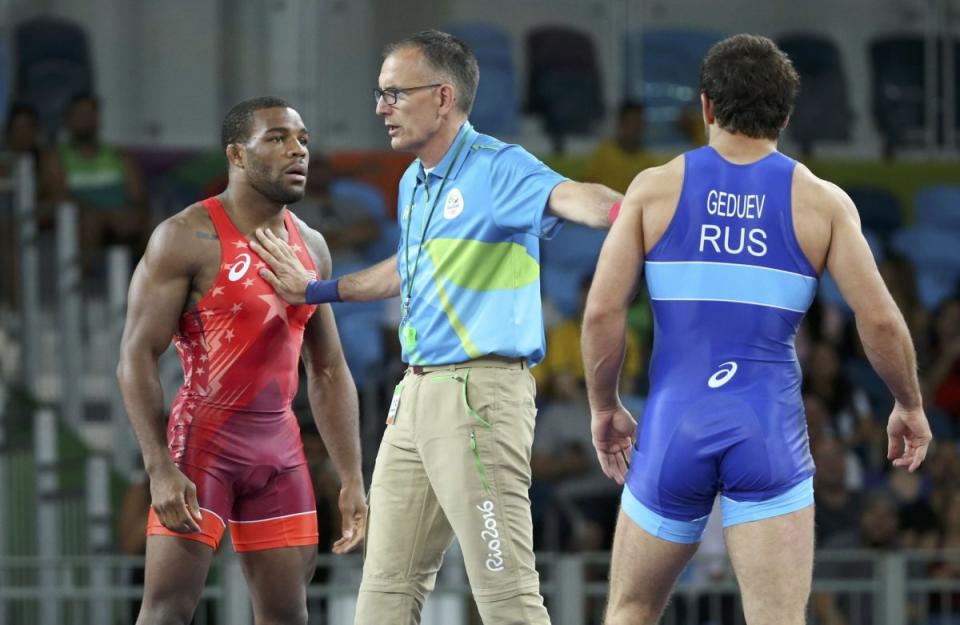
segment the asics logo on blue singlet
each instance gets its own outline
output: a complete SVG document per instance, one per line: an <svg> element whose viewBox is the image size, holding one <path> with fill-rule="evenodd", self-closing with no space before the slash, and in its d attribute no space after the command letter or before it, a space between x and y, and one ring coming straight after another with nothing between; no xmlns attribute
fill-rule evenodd
<svg viewBox="0 0 960 625"><path fill-rule="evenodd" d="M721 364L719 369L708 379L707 383L708 387L715 389L724 385L736 374L738 367L737 363L733 361L729 361Z"/></svg>

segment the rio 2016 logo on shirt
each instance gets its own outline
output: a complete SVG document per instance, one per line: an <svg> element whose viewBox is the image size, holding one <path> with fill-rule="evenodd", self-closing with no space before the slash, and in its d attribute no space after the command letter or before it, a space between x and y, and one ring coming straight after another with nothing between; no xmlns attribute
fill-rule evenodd
<svg viewBox="0 0 960 625"><path fill-rule="evenodd" d="M245 275L251 264L251 258L249 254L241 253L236 258L235 263L231 265L228 275L228 279L233 282L240 280Z"/></svg>
<svg viewBox="0 0 960 625"><path fill-rule="evenodd" d="M733 361L729 361L721 364L718 370L708 379L707 384L711 389L716 389L726 384L736 373L738 369L737 363Z"/></svg>
<svg viewBox="0 0 960 625"><path fill-rule="evenodd" d="M444 218L450 220L455 218L463 212L464 206L464 199L462 194L459 189L455 188L448 193L445 202L443 212Z"/></svg>

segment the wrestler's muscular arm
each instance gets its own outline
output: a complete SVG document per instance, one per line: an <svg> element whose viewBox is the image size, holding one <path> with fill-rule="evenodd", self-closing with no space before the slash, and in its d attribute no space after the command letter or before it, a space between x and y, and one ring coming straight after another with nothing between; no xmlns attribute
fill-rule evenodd
<svg viewBox="0 0 960 625"><path fill-rule="evenodd" d="M175 532L195 532L200 530L198 523L201 517L194 484L181 473L168 454L158 360L169 345L177 327L178 320L189 297L192 279L199 265L195 246L185 245L194 235L186 210L159 225L152 235L146 251L135 271L129 288L127 316L122 339L117 375L126 410L140 446L146 470L150 477L151 504L164 527Z"/></svg>
<svg viewBox="0 0 960 625"><path fill-rule="evenodd" d="M341 516L341 536L333 545L333 553L346 553L357 547L363 541L366 518L365 494L361 470L361 454L359 434L359 414L357 392L342 350L333 313L330 304L319 305L305 330L302 356L306 369L309 399L315 422L342 484L338 503ZM322 236L298 219L298 227L306 245L314 260L320 279L329 279L332 268L330 253Z"/></svg>
<svg viewBox="0 0 960 625"><path fill-rule="evenodd" d="M923 461L932 437L923 409L916 367L916 356L907 325L879 273L868 245L862 234L857 209L848 196L837 186L818 179L803 166L798 166L794 187L795 204L802 210L807 207L824 212L824 222L829 224L829 232L822 238L829 242L825 260L826 267L836 281L841 293L854 312L856 325L868 360L894 396L895 404L888 421L888 457L894 464L915 471ZM798 232L803 242L804 234L801 228Z"/></svg>
<svg viewBox="0 0 960 625"><path fill-rule="evenodd" d="M637 175L627 192L619 218L611 228L604 242L585 307L581 340L588 396L592 417L591 427L594 446L604 473L619 484L624 484L637 423L619 400L618 386L625 349L625 335L628 308L638 288L646 252L645 239L660 237L668 220L665 216L654 219L659 204L675 204L674 190L679 188L683 172L682 160L676 159L666 166L648 169Z"/></svg>

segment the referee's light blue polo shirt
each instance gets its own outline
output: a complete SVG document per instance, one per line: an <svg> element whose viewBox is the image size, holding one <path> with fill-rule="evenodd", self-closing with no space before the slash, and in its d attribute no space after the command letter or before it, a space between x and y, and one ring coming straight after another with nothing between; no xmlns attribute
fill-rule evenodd
<svg viewBox="0 0 960 625"><path fill-rule="evenodd" d="M418 158L410 165L399 182L398 216L401 235L397 258L401 282L401 299L409 302L401 324L400 333L404 362L421 365L451 364L487 355L526 358L532 366L544 357L545 343L540 292L540 238L552 238L563 222L545 211L552 188L566 180L519 146L478 133L467 121L438 165L427 174Z"/></svg>

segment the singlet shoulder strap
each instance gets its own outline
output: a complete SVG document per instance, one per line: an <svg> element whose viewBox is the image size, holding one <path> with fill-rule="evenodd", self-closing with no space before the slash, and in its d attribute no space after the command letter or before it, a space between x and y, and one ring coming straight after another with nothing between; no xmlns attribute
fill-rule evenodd
<svg viewBox="0 0 960 625"><path fill-rule="evenodd" d="M245 239L233 223L219 199L215 197L210 197L201 202L206 208L214 225L216 231L221 241L234 239L245 240Z"/></svg>
<svg viewBox="0 0 960 625"><path fill-rule="evenodd" d="M292 245L298 245L302 252L298 255L301 261L307 269L316 272L317 268L297 226L292 214L289 209L285 209L284 214L284 221L289 237L289 243Z"/></svg>

